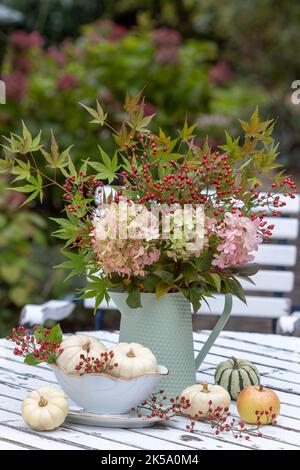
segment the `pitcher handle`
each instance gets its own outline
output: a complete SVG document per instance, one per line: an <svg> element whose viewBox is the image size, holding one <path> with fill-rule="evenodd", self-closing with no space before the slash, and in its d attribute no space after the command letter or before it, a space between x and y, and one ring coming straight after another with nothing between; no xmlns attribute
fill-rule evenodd
<svg viewBox="0 0 300 470"><path fill-rule="evenodd" d="M221 332L225 326L228 320L231 313L232 307L232 295L228 293L229 294L225 294L225 302L223 311L218 321L215 326L201 350L195 360L196 371L197 371L212 347Z"/></svg>

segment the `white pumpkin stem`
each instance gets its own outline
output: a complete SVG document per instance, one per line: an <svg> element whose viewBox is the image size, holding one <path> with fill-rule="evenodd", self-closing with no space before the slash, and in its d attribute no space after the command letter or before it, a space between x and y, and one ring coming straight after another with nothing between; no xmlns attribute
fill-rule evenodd
<svg viewBox="0 0 300 470"><path fill-rule="evenodd" d="M127 353L127 357L131 358L136 357L136 356L133 349L131 347Z"/></svg>
<svg viewBox="0 0 300 470"><path fill-rule="evenodd" d="M238 369L239 368L239 364L237 359L233 356L231 358L233 362L233 367L234 369Z"/></svg>
<svg viewBox="0 0 300 470"><path fill-rule="evenodd" d="M90 351L91 344L90 341L87 341L82 347L82 349L86 351L88 354Z"/></svg>
<svg viewBox="0 0 300 470"><path fill-rule="evenodd" d="M203 382L205 383L202 383L202 392L207 393L209 393L208 383L207 382Z"/></svg>
<svg viewBox="0 0 300 470"><path fill-rule="evenodd" d="M44 407L48 405L48 401L42 396L41 396L39 401L39 405L40 407Z"/></svg>

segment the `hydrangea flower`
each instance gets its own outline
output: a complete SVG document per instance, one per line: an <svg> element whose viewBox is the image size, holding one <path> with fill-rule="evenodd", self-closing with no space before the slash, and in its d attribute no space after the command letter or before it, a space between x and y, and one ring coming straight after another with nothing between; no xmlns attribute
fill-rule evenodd
<svg viewBox="0 0 300 470"><path fill-rule="evenodd" d="M166 252L168 256L176 261L181 259L186 260L192 257L200 255L205 245L204 220L204 214L200 206L198 211L191 206L187 206L184 211L180 206L164 214L164 238L167 238L166 244L168 248Z"/></svg>
<svg viewBox="0 0 300 470"><path fill-rule="evenodd" d="M144 275L144 269L146 265L150 265L154 263L159 259L160 251L155 245L158 227L158 219L149 211L145 207L132 204L123 206L124 211L121 211L122 205L112 204L102 207L99 213L93 218L92 242L93 248L97 259L100 263L102 268L107 274L112 273L116 273L129 276L134 275Z"/></svg>
<svg viewBox="0 0 300 470"><path fill-rule="evenodd" d="M217 252L214 256L213 265L221 269L233 266L242 266L254 260L254 256L250 253L258 250L258 247L262 240L258 233L258 228L260 224L260 219L256 219L252 220L241 215L240 211L235 212L237 213L226 212L224 216L224 221L215 227L215 232L220 239L220 242L217 247Z"/></svg>

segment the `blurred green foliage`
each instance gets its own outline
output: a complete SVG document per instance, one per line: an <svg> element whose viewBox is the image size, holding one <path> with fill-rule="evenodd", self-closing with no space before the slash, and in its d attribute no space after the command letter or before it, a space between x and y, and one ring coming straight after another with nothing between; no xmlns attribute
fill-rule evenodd
<svg viewBox="0 0 300 470"><path fill-rule="evenodd" d="M234 74L240 77L247 77L249 95L253 94L253 87L263 86L268 96L268 115L277 117L276 137L281 143L280 149L283 160L291 167L299 167L300 141L299 137L300 117L300 106L296 106L291 103L291 83L300 78L300 56L298 52L300 17L300 2L296 0L221 0L179 0L175 2L171 0L143 0L118 0L114 2L106 2L105 14L121 21L142 22L154 25L165 24L181 32L185 37L208 38L217 44L219 60L225 60L230 66ZM232 95L240 94L238 89L235 94L230 92L226 101L221 96L221 104L225 104L227 112L230 112Z"/></svg>
<svg viewBox="0 0 300 470"><path fill-rule="evenodd" d="M1 259L0 270L0 307L1 311L0 322L0 330L2 335L8 326L7 322L12 304L21 308L24 304L30 301L32 294L36 293L39 283L39 279L44 275L39 266L31 262L33 254L34 246L45 244L45 238L43 232L45 225L45 221L39 216L32 211L25 210L20 212L18 208L23 199L22 195L15 193L5 191L5 179L0 179L0 228L1 232L0 243L0 255Z"/></svg>
<svg viewBox="0 0 300 470"><path fill-rule="evenodd" d="M11 46L4 69L9 105L1 114L3 131L16 128L23 118L34 133L41 128L54 131L58 141L65 147L77 139L80 155L88 156L100 138L109 145L108 134L97 130L93 132L87 129L84 114L78 103L82 101L90 106L99 98L113 118L116 126L122 121L122 102L127 91L134 94L145 87L146 103L146 114L156 113L159 125L174 133L181 124L187 111L192 120L198 121L204 138L207 132L217 139L225 125L229 126L239 116L247 116L258 102L262 105L267 102L267 94L262 87L253 85L246 79L232 76L229 66L224 62L218 62L218 47L214 41L183 38L176 31L165 28L148 31L141 27L130 30L109 21L100 21L82 28L82 34L74 41L65 40L59 47L43 48L38 37L28 39L28 47L24 50L25 39L18 32L11 40Z"/></svg>
<svg viewBox="0 0 300 470"><path fill-rule="evenodd" d="M118 0L112 1L84 0L5 0L5 4L21 10L25 16L25 26L29 29L36 29L47 38L48 43L57 43L67 36L77 36L80 32L80 25L100 16L130 27L140 25L145 32L165 25L178 31L186 38L200 40L207 40L215 46L216 51L215 58L210 59L216 63L224 61L230 67L235 85L228 93L216 93L211 108L202 110L204 112L222 114L224 109L227 115L239 104L241 109L247 93L249 97L246 103L254 101L257 88L263 88L268 98L268 114L277 117L276 136L281 142L281 153L286 162L292 166L299 166L298 159L300 144L298 133L300 122L300 108L291 104L291 83L300 77L300 57L297 51L300 17L300 3L296 0L244 0L240 2L233 0L200 0L179 0L175 2L171 0ZM190 105L189 96L183 95L182 100L186 99L186 110ZM168 97L170 87L159 91ZM126 60L130 63L132 59L122 56L121 64ZM195 80L191 79L186 85L194 86ZM144 75L140 81L144 85L147 79ZM198 110L203 103L198 102ZM238 86L236 76L240 77ZM108 67L112 73L114 67ZM113 81L108 84L110 90ZM132 64L137 64L133 58ZM154 82L153 87L158 84Z"/></svg>
<svg viewBox="0 0 300 470"><path fill-rule="evenodd" d="M63 298L66 292L71 292L80 284L78 279L72 286L64 281L64 273L59 270L53 269L53 265L58 264L61 260L57 245L51 244L47 237L47 220L33 211L27 210L19 210L19 204L24 198L16 193L8 193L4 191L3 179L1 180L0 191L0 229L1 233L0 248L1 263L0 268L0 336L6 335L12 327L16 325L22 308L26 303L41 303L51 298Z"/></svg>
<svg viewBox="0 0 300 470"><path fill-rule="evenodd" d="M63 297L67 291L72 291L78 284L78 279L72 286L64 282L64 274L59 270L52 269L53 265L58 264L62 258L56 245L48 239L49 228L48 221L42 214L38 214L36 210L20 209L20 205L25 201L24 195L16 192L6 190L7 180L1 176L0 181L0 256L1 260L0 267L0 336L6 335L13 326L17 323L19 315L23 306L28 303L42 303L50 297L59 298Z"/></svg>

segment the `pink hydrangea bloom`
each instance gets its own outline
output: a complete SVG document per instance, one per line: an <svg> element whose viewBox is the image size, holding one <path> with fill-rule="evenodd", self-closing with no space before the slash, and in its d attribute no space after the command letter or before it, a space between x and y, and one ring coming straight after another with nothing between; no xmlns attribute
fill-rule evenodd
<svg viewBox="0 0 300 470"><path fill-rule="evenodd" d="M144 269L146 265L150 265L154 263L159 259L160 251L155 245L155 238L158 221L154 217L145 207L133 205L127 208L126 219L124 213L120 213L119 206L113 203L106 207L101 207L99 214L93 220L92 242L95 255L105 273L116 273L127 276L138 275L144 275ZM127 232L125 237L121 232L121 223L125 223Z"/></svg>
<svg viewBox="0 0 300 470"><path fill-rule="evenodd" d="M177 47L173 46L163 46L157 51L155 55L155 59L156 63L173 65L179 63L180 59L179 49Z"/></svg>
<svg viewBox="0 0 300 470"><path fill-rule="evenodd" d="M58 91L64 91L69 90L74 88L78 85L78 81L76 76L72 74L68 73L63 73L58 79L57 83L57 87Z"/></svg>
<svg viewBox="0 0 300 470"><path fill-rule="evenodd" d="M18 71L17 70L21 72L28 73L32 68L33 67L31 59L25 55L18 55L20 54L13 56L12 63L14 71Z"/></svg>
<svg viewBox="0 0 300 470"><path fill-rule="evenodd" d="M109 20L101 20L96 23L97 30L100 34L100 38L98 35L98 37L100 40L102 35L105 39L112 42L120 40L128 34L128 32L127 28L123 25L115 23Z"/></svg>
<svg viewBox="0 0 300 470"><path fill-rule="evenodd" d="M220 84L224 82L229 81L232 77L232 72L227 62L223 60L218 62L210 68L209 73L209 77L212 83L216 84Z"/></svg>
<svg viewBox="0 0 300 470"><path fill-rule="evenodd" d="M25 31L15 31L10 35L9 40L12 45L16 48L20 50L26 50L32 48L38 48L42 47L44 43L44 39L43 38L38 32L34 31L30 33L29 33Z"/></svg>
<svg viewBox="0 0 300 470"><path fill-rule="evenodd" d="M175 30L166 27L162 27L154 31L153 36L153 41L156 46L178 46L182 43L182 38L179 32Z"/></svg>
<svg viewBox="0 0 300 470"><path fill-rule="evenodd" d="M17 102L23 99L27 95L28 91L28 85L27 78L24 72L17 70L7 74L3 74L3 79L6 85L6 89L7 97L11 98L12 100Z"/></svg>
<svg viewBox="0 0 300 470"><path fill-rule="evenodd" d="M58 65L65 65L67 62L67 58L64 52L57 47L53 46L50 46L48 49L48 56Z"/></svg>
<svg viewBox="0 0 300 470"><path fill-rule="evenodd" d="M94 250L98 261L99 261L104 272L108 273L116 273L127 276L138 275L144 275L144 269L146 265L151 265L159 259L160 251L154 246L149 245L144 245L141 240L135 240L131 239L123 240L118 239L114 240L98 240L95 236L93 244Z"/></svg>
<svg viewBox="0 0 300 470"><path fill-rule="evenodd" d="M257 251L259 245L262 241L261 237L258 234L258 228L260 224L260 219L252 220L241 215L242 214L238 211L234 214L229 212L225 213L224 219L223 223L215 227L215 232L221 241L217 247L217 252L214 256L213 265L221 269L224 269L233 266L241 266L253 261L254 257L250 252Z"/></svg>
<svg viewBox="0 0 300 470"><path fill-rule="evenodd" d="M205 228L207 240L214 232L217 224L217 220L214 218L210 218L212 217L205 216Z"/></svg>
<svg viewBox="0 0 300 470"><path fill-rule="evenodd" d="M157 49L155 56L155 62L162 64L167 64L171 65L174 64L178 64L180 60L179 47L181 43L182 39L180 34L175 30L166 27L162 27L154 31L153 36L153 42Z"/></svg>

